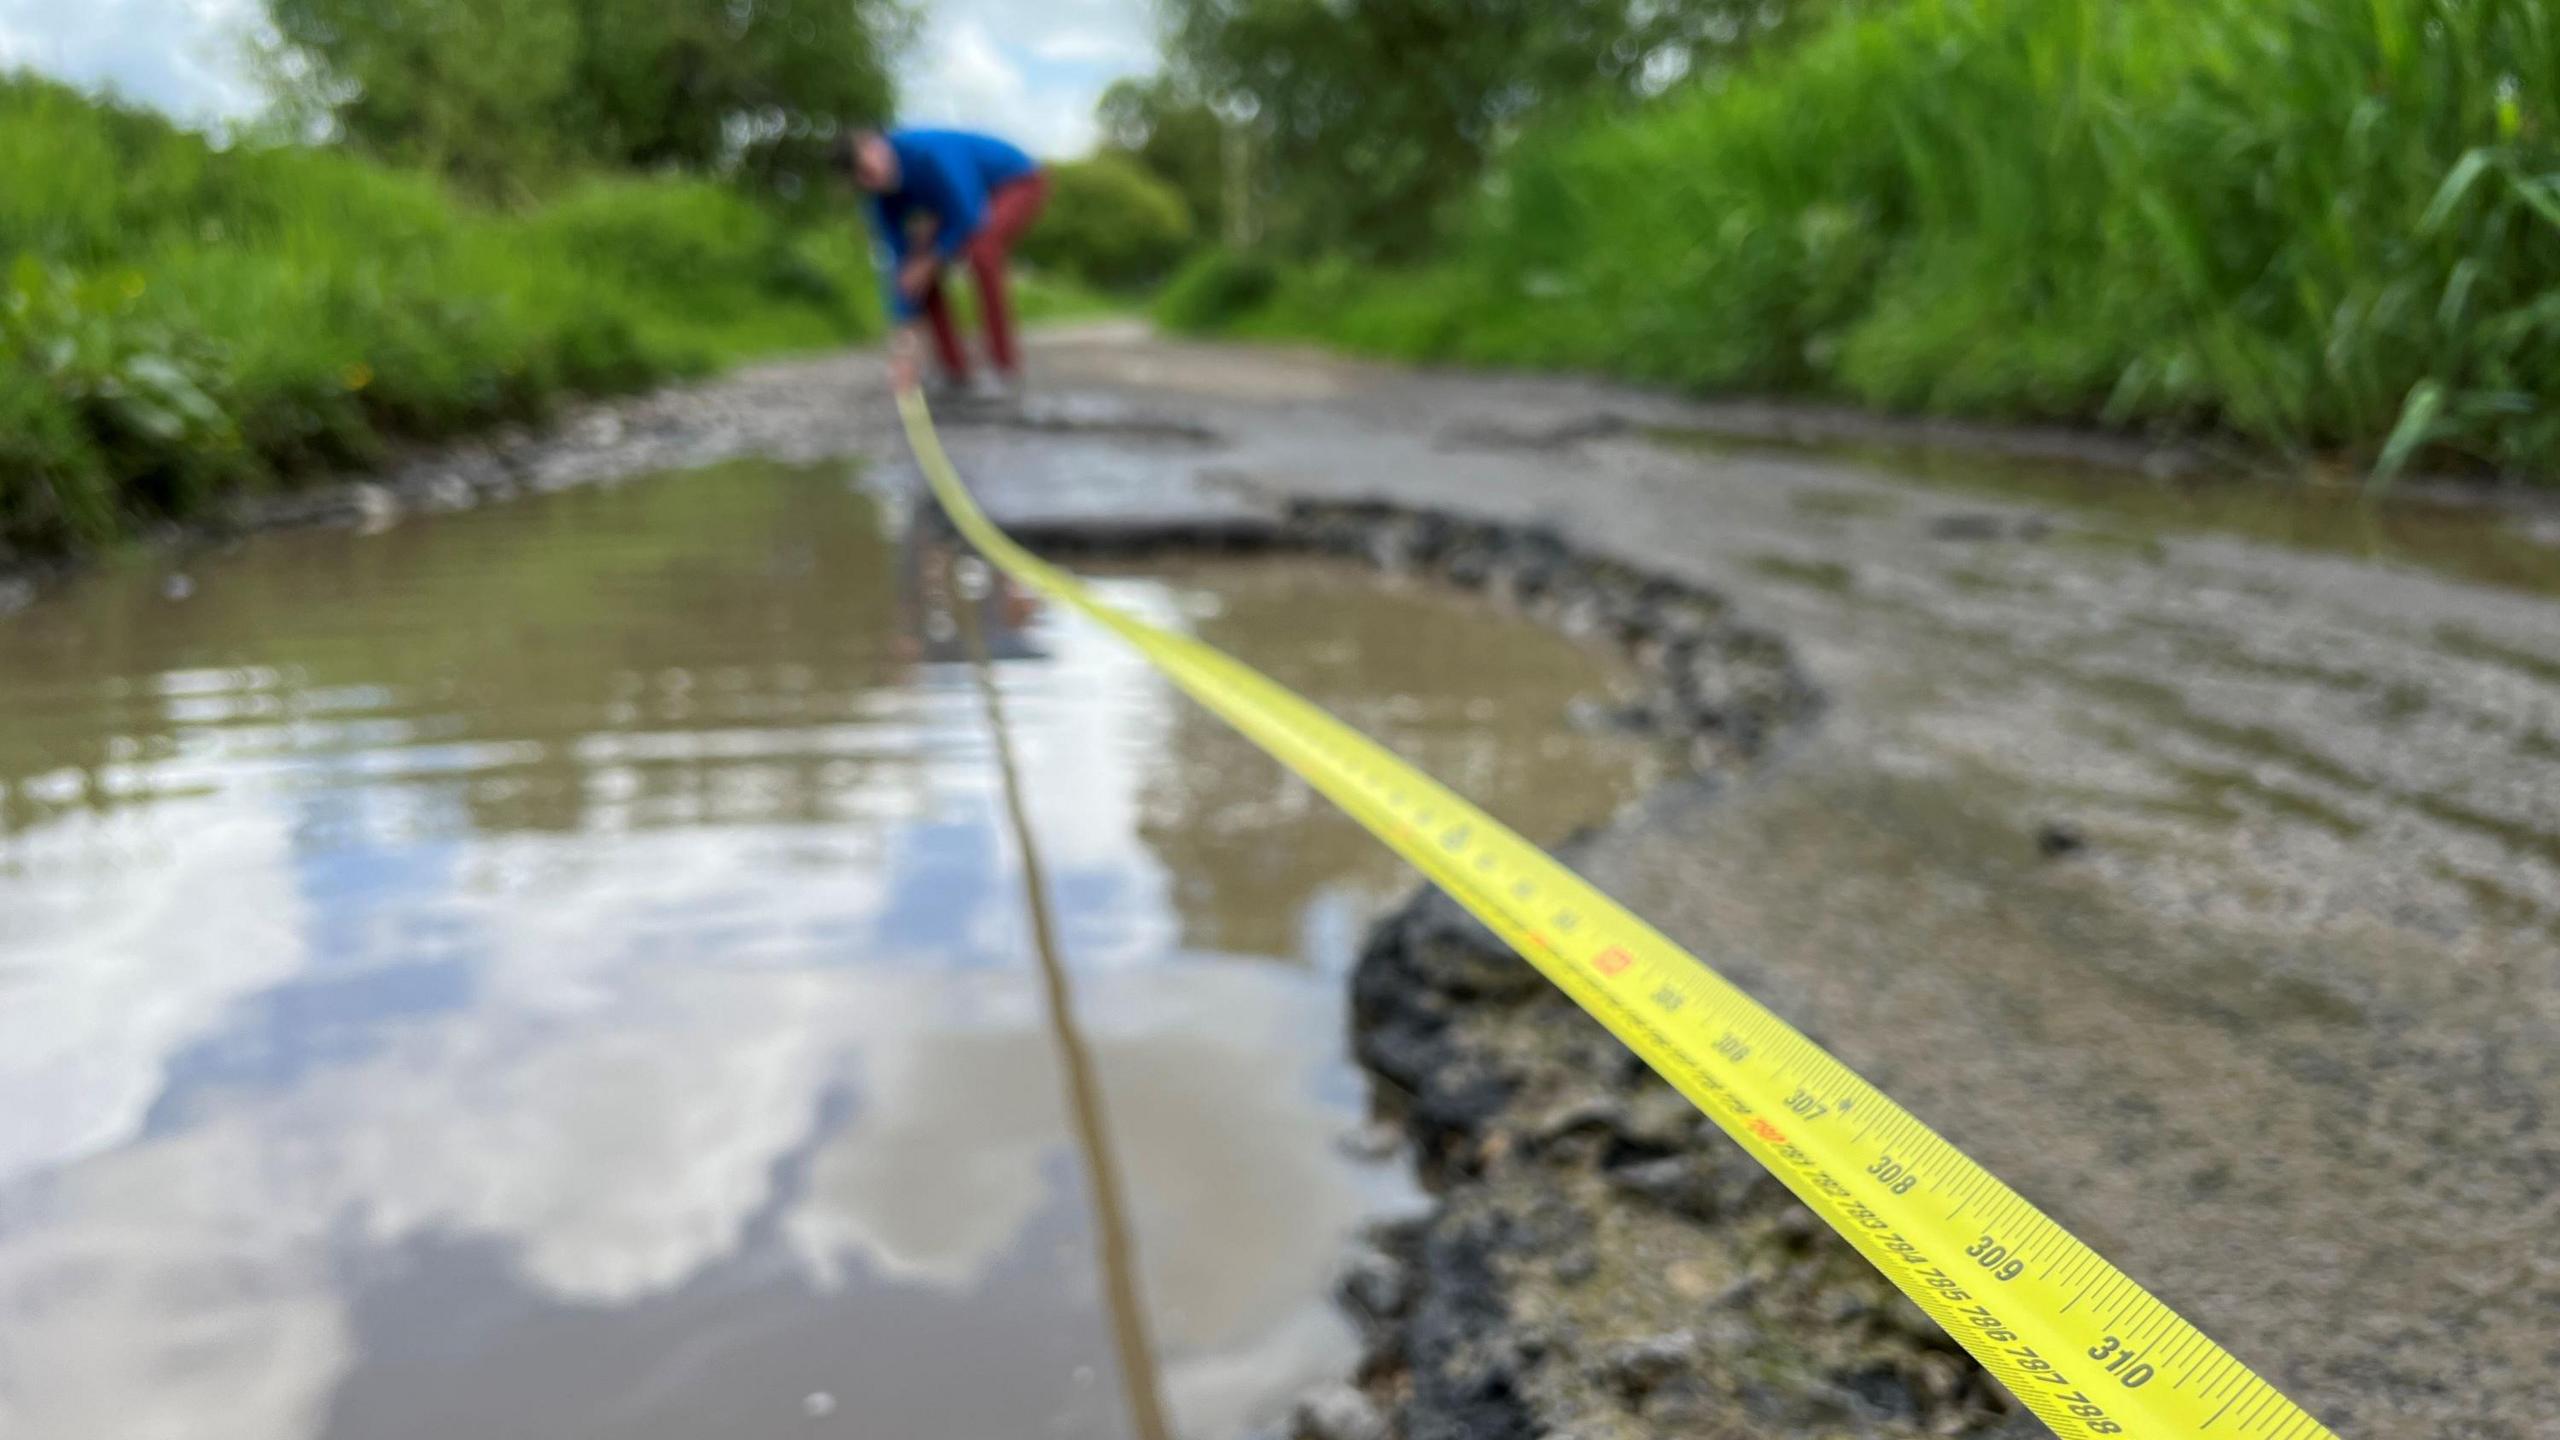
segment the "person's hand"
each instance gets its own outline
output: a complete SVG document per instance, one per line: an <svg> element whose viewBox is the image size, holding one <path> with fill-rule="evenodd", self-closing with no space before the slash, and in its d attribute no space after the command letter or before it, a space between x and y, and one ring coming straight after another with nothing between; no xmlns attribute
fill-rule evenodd
<svg viewBox="0 0 2560 1440"><path fill-rule="evenodd" d="M893 333L889 345L889 371L893 394L904 394L917 388L920 381L921 342L913 327L901 327Z"/></svg>
<svg viewBox="0 0 2560 1440"><path fill-rule="evenodd" d="M910 302L921 302L931 291L938 275L940 264L938 256L927 253L913 256L903 263L899 272L898 283L900 291Z"/></svg>

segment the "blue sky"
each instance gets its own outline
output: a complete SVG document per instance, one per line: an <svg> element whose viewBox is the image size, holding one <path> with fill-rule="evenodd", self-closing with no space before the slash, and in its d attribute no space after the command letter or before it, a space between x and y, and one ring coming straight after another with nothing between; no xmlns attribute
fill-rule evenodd
<svg viewBox="0 0 2560 1440"><path fill-rule="evenodd" d="M1146 0L927 0L923 40L908 60L905 74L909 119L964 124L998 131L1047 156L1078 154L1092 139L1092 104L1110 80L1153 67L1153 30ZM261 101L239 56L261 9L256 0L0 0L0 68L23 66L116 92L198 122L248 115Z"/></svg>

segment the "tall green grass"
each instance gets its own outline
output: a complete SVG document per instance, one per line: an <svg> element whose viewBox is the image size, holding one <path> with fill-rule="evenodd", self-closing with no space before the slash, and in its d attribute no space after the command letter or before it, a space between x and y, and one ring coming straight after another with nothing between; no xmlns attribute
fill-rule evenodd
<svg viewBox="0 0 2560 1440"><path fill-rule="evenodd" d="M186 513L225 493L375 458L388 441L538 415L565 393L622 390L759 351L820 346L877 330L877 295L855 220L797 226L720 185L672 179L588 180L533 210L505 214L465 204L432 180L307 147L222 149L147 114L102 104L42 81L0 78L0 549L96 544L156 517Z"/></svg>
<svg viewBox="0 0 2560 1440"><path fill-rule="evenodd" d="M1169 323L1327 337L1410 357L1593 368L1700 389L1815 392L1915 410L2228 431L2283 450L2344 449L2387 472L2418 456L2549 476L2560 436L2560 4L2552 0L1907 0L1853 17L1740 73L1706 80L1637 115L1522 139L1500 169L1458 251L1420 277L1314 267L1265 280L1258 304L1201 307L1232 261L1213 261L1167 296Z"/></svg>

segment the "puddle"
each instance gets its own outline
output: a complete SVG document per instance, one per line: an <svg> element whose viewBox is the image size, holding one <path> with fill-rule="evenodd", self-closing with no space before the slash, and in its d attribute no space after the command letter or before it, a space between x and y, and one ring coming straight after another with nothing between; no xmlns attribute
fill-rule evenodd
<svg viewBox="0 0 2560 1440"><path fill-rule="evenodd" d="M2560 548L2520 517L2489 507L2411 496L2368 498L2359 486L2336 483L2280 483L2229 476L2163 479L2111 467L1883 444L1743 440L1713 432L1666 428L1645 432L1662 443L1722 454L1815 460L1868 466L1936 488L2070 510L2078 523L2055 539L2157 556L2160 535L2197 532L2219 533L2306 550L2414 564L2460 579L2545 595L2560 595ZM1838 517L1857 514L1839 491L1822 491L1794 503L1809 513Z"/></svg>
<svg viewBox="0 0 2560 1440"><path fill-rule="evenodd" d="M257 1437L1133 1434L1112 1278L1142 1313L1152 1373L1176 1434L1223 1437L1271 1421L1303 1385L1342 1374L1355 1346L1324 1294L1348 1236L1413 1198L1400 1164L1352 1157L1364 1086L1343 1052L1343 976L1366 917L1411 883L1394 861L1103 635L1001 589L980 605L1067 984L1043 985L986 718L939 550L836 472L738 466L419 522L372 537L279 533L167 575L102 571L0 627L0 1364L0 1414L13 1438L194 1433L209 1413ZM1649 751L1569 728L1568 706L1614 683L1598 659L1460 597L1390 587L1361 571L1278 560L1176 566L1099 582L1113 600L1250 657L1541 838L1604 816L1655 778ZM1087 1068L1132 1260L1098 1217L1061 1049Z"/></svg>

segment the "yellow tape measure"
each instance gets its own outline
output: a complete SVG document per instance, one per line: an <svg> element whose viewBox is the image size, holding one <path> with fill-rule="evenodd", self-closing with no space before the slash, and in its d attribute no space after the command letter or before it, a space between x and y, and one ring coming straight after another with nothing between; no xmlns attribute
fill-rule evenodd
<svg viewBox="0 0 2560 1440"><path fill-rule="evenodd" d="M2266 1440L2334 1440L2332 1432L2093 1251L1870 1084L1686 951L1485 813L1315 706L1214 648L1138 621L1099 602L1074 577L1015 544L980 511L942 449L921 396L909 391L899 400L910 443L939 502L963 535L1002 571L1123 636L1184 691L1278 759L1441 886L1663 1076L1849 1241L2064 1439L2246 1436Z"/></svg>

